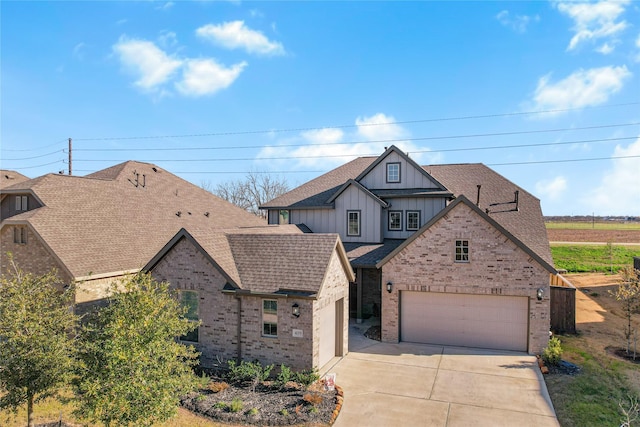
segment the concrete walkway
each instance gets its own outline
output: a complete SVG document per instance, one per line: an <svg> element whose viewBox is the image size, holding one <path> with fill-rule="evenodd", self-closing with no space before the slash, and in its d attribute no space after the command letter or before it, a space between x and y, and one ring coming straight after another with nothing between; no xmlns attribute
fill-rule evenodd
<svg viewBox="0 0 640 427"><path fill-rule="evenodd" d="M524 353L406 343L389 344L367 339L361 334L365 327L353 324L350 330L350 353L344 358L324 368L323 372L337 373L336 383L344 389L344 403L334 427L370 426L484 426L514 426L559 427L558 422L535 358Z"/></svg>

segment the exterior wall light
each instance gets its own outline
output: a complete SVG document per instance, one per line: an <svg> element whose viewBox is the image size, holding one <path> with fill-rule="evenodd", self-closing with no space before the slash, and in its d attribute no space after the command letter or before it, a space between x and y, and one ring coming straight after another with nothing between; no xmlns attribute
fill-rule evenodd
<svg viewBox="0 0 640 427"><path fill-rule="evenodd" d="M387 292L390 293L392 292L392 286L393 286L392 282L388 282L386 285Z"/></svg>
<svg viewBox="0 0 640 427"><path fill-rule="evenodd" d="M292 315L297 318L300 316L300 306L296 303L295 302L292 306Z"/></svg>
<svg viewBox="0 0 640 427"><path fill-rule="evenodd" d="M544 294L544 290L543 288L539 288L537 291L537 298L539 301L543 299Z"/></svg>

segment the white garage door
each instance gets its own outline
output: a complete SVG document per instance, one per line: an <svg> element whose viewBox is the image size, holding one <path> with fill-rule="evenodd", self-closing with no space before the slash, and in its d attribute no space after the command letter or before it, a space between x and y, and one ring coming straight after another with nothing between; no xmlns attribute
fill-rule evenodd
<svg viewBox="0 0 640 427"><path fill-rule="evenodd" d="M522 297L420 292L402 291L400 308L401 340L410 342L523 351L527 351L528 311L528 297Z"/></svg>
<svg viewBox="0 0 640 427"><path fill-rule="evenodd" d="M320 326L319 349L319 366L320 368L332 359L336 354L336 338L335 334L336 330L336 307L335 303L331 303L320 310Z"/></svg>

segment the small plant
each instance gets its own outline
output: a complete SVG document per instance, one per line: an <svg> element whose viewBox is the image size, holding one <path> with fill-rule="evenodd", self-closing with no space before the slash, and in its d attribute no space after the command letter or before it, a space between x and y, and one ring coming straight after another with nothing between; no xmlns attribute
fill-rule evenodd
<svg viewBox="0 0 640 427"><path fill-rule="evenodd" d="M259 412L259 411L256 407L252 408L248 411L248 415L253 416L257 415Z"/></svg>
<svg viewBox="0 0 640 427"><path fill-rule="evenodd" d="M206 396L202 394L198 394L196 397L196 401L199 402L201 402L205 400L206 398Z"/></svg>
<svg viewBox="0 0 640 427"><path fill-rule="evenodd" d="M223 381L219 382L217 381L213 381L209 383L208 388L211 392L216 393L218 393L225 390L229 387L229 384Z"/></svg>
<svg viewBox="0 0 640 427"><path fill-rule="evenodd" d="M543 351L542 358L546 364L555 366L560 363L562 355L563 350L562 349L560 340L556 337L552 337L549 341L548 345Z"/></svg>
<svg viewBox="0 0 640 427"><path fill-rule="evenodd" d="M628 402L619 401L618 404L623 415L621 427L631 427L636 424L636 422L640 416L640 403L636 397L630 395L628 397L629 401Z"/></svg>
<svg viewBox="0 0 640 427"><path fill-rule="evenodd" d="M232 382L244 384L250 384L253 392L255 392L256 386L264 381L269 377L270 373L274 366L273 364L271 365L264 366L258 362L247 362L243 361L238 365L235 361L231 360L228 363L229 368L228 379Z"/></svg>
<svg viewBox="0 0 640 427"><path fill-rule="evenodd" d="M323 398L321 395L313 393L307 393L303 395L303 400L307 403L313 406L317 406L318 405L322 402Z"/></svg>
<svg viewBox="0 0 640 427"><path fill-rule="evenodd" d="M309 411L309 412L314 414L319 412L319 411L318 407L314 406L312 406Z"/></svg>
<svg viewBox="0 0 640 427"><path fill-rule="evenodd" d="M221 410L225 410L228 408L228 404L224 402L218 402L213 405L214 410L215 409Z"/></svg>
<svg viewBox="0 0 640 427"><path fill-rule="evenodd" d="M280 413L280 414L284 416L288 416L289 414L288 410L285 408L284 408L278 412Z"/></svg>
<svg viewBox="0 0 640 427"><path fill-rule="evenodd" d="M306 388L308 387L319 379L318 372L314 369L309 369L294 373L294 381L301 384Z"/></svg>
<svg viewBox="0 0 640 427"><path fill-rule="evenodd" d="M236 413L241 411L242 410L244 405L241 399L235 398L235 400L234 398L229 406L230 413L231 412Z"/></svg>
<svg viewBox="0 0 640 427"><path fill-rule="evenodd" d="M276 379L276 383L280 388L284 388L289 381L291 381L293 374L292 370L287 366L283 364L281 364L280 369L280 371Z"/></svg>

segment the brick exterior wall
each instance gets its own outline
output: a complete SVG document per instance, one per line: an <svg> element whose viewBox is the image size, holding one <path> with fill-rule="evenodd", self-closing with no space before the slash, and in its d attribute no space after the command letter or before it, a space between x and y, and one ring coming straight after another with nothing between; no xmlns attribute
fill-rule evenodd
<svg viewBox="0 0 640 427"><path fill-rule="evenodd" d="M468 206L461 203L412 242L382 267L382 283L393 282L392 293L382 292L382 340L386 342L398 342L400 330L399 319L399 292L404 290L415 291L496 295L527 296L529 300L529 319L528 350L529 354L539 354L548 343L550 322L549 309L549 272ZM469 240L469 263L455 263L455 240ZM540 288L545 289L543 301L537 301L536 291Z"/></svg>
<svg viewBox="0 0 640 427"><path fill-rule="evenodd" d="M317 330L320 326L316 318L317 307L325 305L339 298L345 297L344 348L347 348L348 319L347 306L348 280L335 254L327 271L321 297L318 301L302 298L245 296L221 292L227 281L218 269L186 239L182 239L159 261L152 271L152 276L157 280L169 282L173 289L197 291L199 299L199 318L202 323L199 330L199 342L193 345L201 352L200 362L203 367L213 366L221 360L238 359L238 334L240 334L240 358L247 361L259 361L265 364L285 364L297 370L318 367L318 353ZM273 299L278 301L278 337L263 337L262 305L264 299ZM301 314L298 319L292 315L292 306L295 302L299 305ZM293 337L293 329L302 330L302 337ZM238 322L239 309L241 314Z"/></svg>
<svg viewBox="0 0 640 427"><path fill-rule="evenodd" d="M22 270L37 275L43 275L55 268L58 276L64 284L71 283L72 277L67 274L63 267L50 253L31 229L27 226L27 244L21 244L14 243L14 226L6 226L2 228L0 235L0 270L2 275L11 275L13 270L9 262L8 251L12 254L17 266Z"/></svg>
<svg viewBox="0 0 640 427"><path fill-rule="evenodd" d="M322 309L329 305L335 305L337 301L342 300L342 328L337 327L342 331L341 348L337 349L337 356L345 356L348 352L349 308L349 281L344 271L342 264L336 251L334 251L329 264L325 278L320 291L320 298L313 303L314 322L313 326L314 330L313 355L313 367L320 369L319 362L319 354L321 330L322 326L319 314Z"/></svg>

